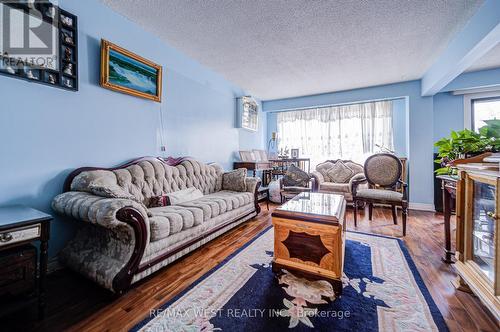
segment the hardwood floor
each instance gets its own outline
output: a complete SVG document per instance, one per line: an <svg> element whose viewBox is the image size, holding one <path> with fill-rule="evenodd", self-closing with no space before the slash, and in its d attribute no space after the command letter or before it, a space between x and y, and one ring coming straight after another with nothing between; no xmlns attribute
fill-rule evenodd
<svg viewBox="0 0 500 332"><path fill-rule="evenodd" d="M261 214L256 218L223 235L187 256L137 284L127 293L120 297L116 297L85 279L67 270L62 270L52 273L48 278L48 307L46 319L41 322L36 322L36 311L21 312L1 319L1 331L63 331L126 331L149 314L149 310L158 307L181 291L271 224L270 215L263 203ZM455 277L453 267L442 262L444 236L442 216L438 214L411 210L409 214L407 234L404 240L433 298L444 317L451 331L496 331L500 329L477 298L467 293L456 291L451 282ZM401 220L398 225L393 225L390 209L374 208L373 221L368 221L368 213L358 219L357 231L401 237ZM354 230L352 211L348 209L347 218L348 230Z"/></svg>

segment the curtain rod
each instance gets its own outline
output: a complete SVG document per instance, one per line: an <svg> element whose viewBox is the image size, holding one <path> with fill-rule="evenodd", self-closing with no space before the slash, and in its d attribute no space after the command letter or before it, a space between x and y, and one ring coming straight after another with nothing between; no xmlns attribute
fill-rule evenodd
<svg viewBox="0 0 500 332"><path fill-rule="evenodd" d="M386 98L374 99L351 102L332 104L327 104L315 106L300 107L292 108L287 108L268 111L265 112L267 113L297 111L304 110L321 108L332 107L350 105L360 104L380 101L395 100L400 99L404 99L407 97L405 96L402 96L398 97L394 97Z"/></svg>

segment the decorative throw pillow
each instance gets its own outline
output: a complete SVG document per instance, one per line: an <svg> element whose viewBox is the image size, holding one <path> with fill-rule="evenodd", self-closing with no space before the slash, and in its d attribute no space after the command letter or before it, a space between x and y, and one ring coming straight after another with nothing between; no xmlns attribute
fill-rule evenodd
<svg viewBox="0 0 500 332"><path fill-rule="evenodd" d="M323 175L325 181L327 182L331 182L331 180L328 175L327 173L334 165L334 163L328 161L317 165L316 170Z"/></svg>
<svg viewBox="0 0 500 332"><path fill-rule="evenodd" d="M120 187L116 185L101 185L97 183L90 183L88 187L88 191L93 194L99 196L109 198L129 199L137 203L142 205L147 212L149 217L152 216L143 202L139 200L134 196L126 192Z"/></svg>
<svg viewBox="0 0 500 332"><path fill-rule="evenodd" d="M169 197L165 195L161 196L150 197L149 202L148 206L149 208L162 207L171 205L170 202Z"/></svg>
<svg viewBox="0 0 500 332"><path fill-rule="evenodd" d="M240 168L235 170L223 173L222 180L222 189L225 190L242 192L246 191L246 186L245 179L248 171L244 168Z"/></svg>
<svg viewBox="0 0 500 332"><path fill-rule="evenodd" d="M97 184L91 183L88 188L91 193L98 196L109 198L114 198L129 199L137 202L142 203L136 199L136 197L126 192L120 187L116 185L108 185L104 186Z"/></svg>
<svg viewBox="0 0 500 332"><path fill-rule="evenodd" d="M290 165L287 170L284 177L283 178L283 186L287 187L294 186L303 187L307 187L309 186L310 176L308 173L299 168L294 165Z"/></svg>
<svg viewBox="0 0 500 332"><path fill-rule="evenodd" d="M347 183L352 177L355 174L353 170L349 167L339 160L334 165L334 166L327 171L327 174L331 181L331 182L338 183Z"/></svg>
<svg viewBox="0 0 500 332"><path fill-rule="evenodd" d="M201 198L204 196L202 192L198 189L193 187L185 189L179 191L168 193L164 196L167 196L169 203L169 205L175 205Z"/></svg>

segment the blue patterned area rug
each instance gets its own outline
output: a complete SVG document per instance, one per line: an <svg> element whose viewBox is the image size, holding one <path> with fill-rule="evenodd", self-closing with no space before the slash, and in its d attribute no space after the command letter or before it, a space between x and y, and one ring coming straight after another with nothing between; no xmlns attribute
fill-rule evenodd
<svg viewBox="0 0 500 332"><path fill-rule="evenodd" d="M398 239L352 232L347 232L342 296L336 297L330 284L325 281L307 281L287 272L277 279L271 270L273 251L273 228L266 230L193 284L186 290L156 310L151 310L148 317L131 330L134 331L277 331L448 331L445 322L423 282L404 244Z"/></svg>

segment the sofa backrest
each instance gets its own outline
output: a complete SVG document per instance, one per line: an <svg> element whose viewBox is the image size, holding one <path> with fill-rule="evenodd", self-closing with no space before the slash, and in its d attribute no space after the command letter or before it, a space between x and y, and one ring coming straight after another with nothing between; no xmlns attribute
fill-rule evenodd
<svg viewBox="0 0 500 332"><path fill-rule="evenodd" d="M221 190L223 168L216 164L205 164L190 158L179 159L175 164L158 158L143 158L116 168L107 169L85 168L75 171L70 180L70 190L77 191L93 192L91 187L100 186L107 188L114 188L118 187L128 194L133 196L135 200L147 203L150 198L192 187L199 189L206 195Z"/></svg>
<svg viewBox="0 0 500 332"><path fill-rule="evenodd" d="M316 166L316 170L321 173L327 182L331 181L330 180L327 174L326 174L330 168L334 166L336 162L341 161L347 166L353 170L355 175L360 173L364 173L364 167L361 165L350 160L344 160L338 159L336 160L328 160L324 162L319 164Z"/></svg>

